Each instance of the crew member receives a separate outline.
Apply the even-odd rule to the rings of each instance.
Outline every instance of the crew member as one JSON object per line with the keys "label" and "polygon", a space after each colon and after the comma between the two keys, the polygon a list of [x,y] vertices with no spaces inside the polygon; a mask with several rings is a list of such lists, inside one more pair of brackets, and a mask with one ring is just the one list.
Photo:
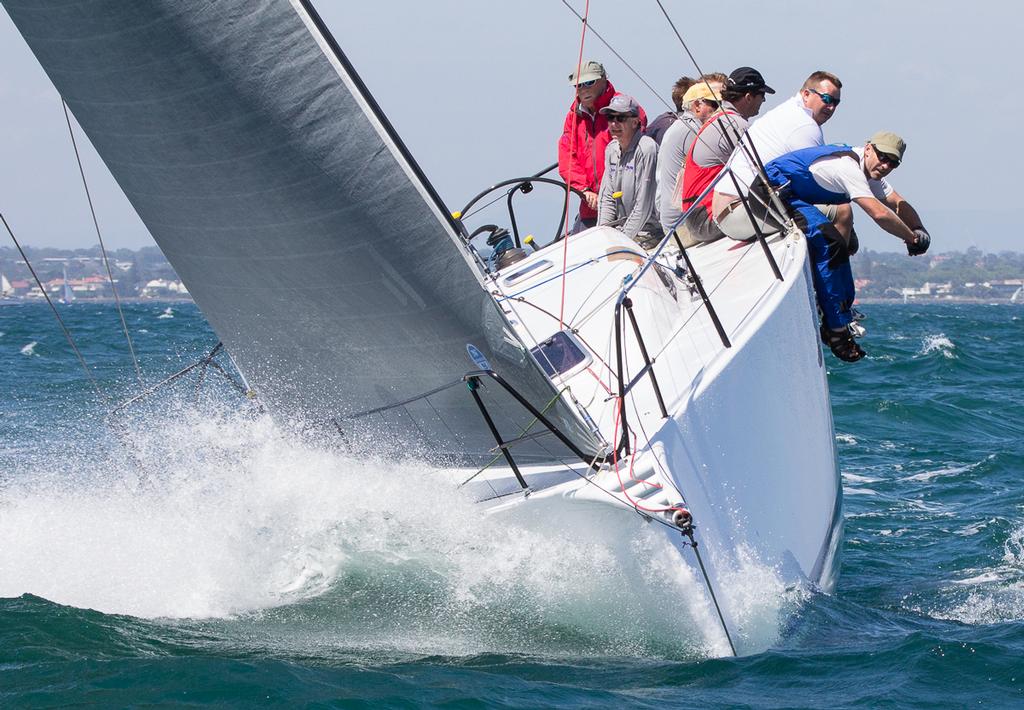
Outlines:
{"label": "crew member", "polygon": [[[807,237],[815,291],[822,314],[821,337],[834,354],[844,361],[855,362],[867,354],[856,342],[849,326],[853,319],[851,310],[855,292],[847,245],[837,229],[815,205],[857,203],[880,227],[903,240],[911,256],[925,253],[930,245],[930,237],[912,208],[903,207],[905,220],[888,206],[894,203],[899,210],[902,199],[893,190],[886,197],[882,180],[902,162],[906,146],[902,138],[890,132],[879,132],[867,143],[861,154],[846,145],[828,145],[811,147],[785,154],[765,165],[765,173],[798,225]],[[767,194],[762,185],[757,185],[752,191]]]}
{"label": "crew member", "polygon": [[[836,75],[826,71],[814,71],[806,80],[796,95],[768,112],[752,124],[746,136],[731,158],[729,164],[743,193],[753,184],[758,173],[757,162],[766,163],[792,151],[824,144],[822,127],[834,114],[841,101],[842,83]],[[733,239],[744,240],[755,236],[755,230],[731,180],[723,180],[716,191],[712,207],[715,220],[722,231]],[[774,231],[775,225],[770,222],[762,225],[762,231]],[[763,218],[763,208],[756,217]]]}
{"label": "crew member", "polygon": [[[701,197],[723,169],[729,157],[749,127],[749,120],[758,114],[767,93],[776,93],[765,82],[760,72],[750,67],[741,67],[730,73],[722,93],[722,102],[708,118],[687,153],[681,190],[681,205],[687,211],[700,197],[701,206],[692,211],[685,224],[685,230],[697,242],[712,241],[724,235],[712,219],[713,190]],[[728,176],[723,180],[730,181]]]}
{"label": "crew member", "polygon": [[647,248],[657,244],[663,235],[655,208],[655,186],[658,148],[653,139],[643,134],[639,119],[640,107],[631,97],[619,93],[601,111],[609,123],[609,131],[613,140],[607,146],[602,180],[600,188],[598,225],[613,224],[628,237]]}
{"label": "crew member", "polygon": [[[584,62],[568,76],[570,84],[575,87],[576,96],[564,122],[563,129],[558,148],[558,166],[561,177],[569,186],[582,192],[584,196],[578,216],[569,233],[575,233],[595,225],[597,220],[597,194],[602,178],[605,149],[610,139],[607,129],[607,121],[600,109],[607,106],[616,92],[601,63],[591,60]],[[646,116],[641,109],[639,117],[642,126],[646,128]]]}
{"label": "crew member", "polygon": [[692,143],[704,122],[717,107],[726,78],[722,73],[705,74],[680,97],[681,112],[678,120],[669,127],[662,140],[658,154],[658,211],[662,228],[666,233],[673,228],[682,215],[681,192],[685,159]]}

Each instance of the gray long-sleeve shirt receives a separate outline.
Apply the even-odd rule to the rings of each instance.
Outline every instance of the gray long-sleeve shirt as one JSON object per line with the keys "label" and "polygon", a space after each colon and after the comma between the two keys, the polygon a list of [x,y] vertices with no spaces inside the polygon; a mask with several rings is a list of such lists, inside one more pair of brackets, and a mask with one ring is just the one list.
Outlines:
{"label": "gray long-sleeve shirt", "polygon": [[690,111],[683,111],[678,120],[672,124],[664,134],[658,154],[659,187],[660,195],[658,210],[661,224],[666,234],[681,216],[681,193],[683,169],[687,153],[701,125],[695,116]]}
{"label": "gray long-sleeve shirt", "polygon": [[707,167],[726,164],[730,155],[750,125],[748,121],[736,112],[735,106],[728,102],[724,102],[721,107],[731,113],[716,112],[705,127],[697,144],[693,146],[693,160],[698,166]]}
{"label": "gray long-sleeve shirt", "polygon": [[[657,161],[658,147],[654,140],[637,131],[625,151],[621,151],[618,140],[612,140],[606,148],[604,173],[599,192],[599,204],[598,225],[605,225],[624,216],[625,222],[618,228],[631,239],[641,231],[658,231],[659,226],[655,203]],[[623,193],[619,199],[611,196],[617,192]]]}

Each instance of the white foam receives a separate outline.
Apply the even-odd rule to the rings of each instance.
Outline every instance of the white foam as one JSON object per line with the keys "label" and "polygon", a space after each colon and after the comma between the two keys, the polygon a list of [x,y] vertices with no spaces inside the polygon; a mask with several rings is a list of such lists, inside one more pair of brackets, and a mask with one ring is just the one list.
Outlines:
{"label": "white foam", "polygon": [[881,479],[874,477],[867,476],[846,472],[842,472],[842,479],[845,483],[866,484],[879,482]]}
{"label": "white foam", "polygon": [[161,319],[169,319],[174,318],[174,312],[172,308],[168,307],[156,318]]}
{"label": "white foam", "polygon": [[[526,521],[487,515],[428,467],[356,460],[296,439],[265,418],[249,420],[241,416],[204,417],[179,409],[129,435],[137,468],[119,450],[76,458],[54,456],[44,468],[17,471],[0,485],[0,598],[32,593],[62,604],[151,618],[223,618],[322,603],[323,628],[359,628],[385,647],[458,654],[490,650],[535,650],[568,628],[571,647],[580,653],[718,655],[727,653],[719,624],[692,572],[664,535],[627,516],[633,531],[620,545],[608,544],[602,531],[581,526],[535,528]],[[749,560],[731,573],[725,600],[741,621],[740,638],[748,647],[764,648],[778,636],[785,599],[774,572]],[[370,612],[351,600],[360,595]]]}
{"label": "white foam", "polygon": [[962,585],[971,585],[986,584],[1000,581],[1004,578],[1001,574],[995,571],[990,571],[962,579],[952,581],[953,584]]}
{"label": "white foam", "polygon": [[958,475],[971,470],[977,466],[977,463],[964,466],[949,466],[931,471],[927,471],[902,478],[903,481],[927,482],[933,479]]}
{"label": "white foam", "polygon": [[853,435],[841,433],[836,433],[836,441],[845,444],[856,445],[858,442],[856,438]]}
{"label": "white foam", "polygon": [[1001,563],[990,569],[968,570],[969,576],[951,581],[949,588],[940,592],[945,603],[931,609],[915,609],[938,619],[957,621],[961,623],[980,625],[1024,621],[1024,526],[1020,526],[1010,532],[1003,545],[1004,551]]}
{"label": "white foam", "polygon": [[956,346],[944,333],[927,335],[922,342],[921,348],[917,354],[922,356],[927,355],[933,352],[939,352],[944,357],[948,359],[953,359],[957,357],[955,352]]}

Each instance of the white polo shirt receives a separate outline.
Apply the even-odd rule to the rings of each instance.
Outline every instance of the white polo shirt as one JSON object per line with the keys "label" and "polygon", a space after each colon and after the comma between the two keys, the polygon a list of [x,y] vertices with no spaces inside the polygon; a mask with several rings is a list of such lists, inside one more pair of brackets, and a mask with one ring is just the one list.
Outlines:
{"label": "white polo shirt", "polygon": [[893,192],[893,188],[884,178],[877,180],[867,178],[863,171],[864,147],[853,148],[853,152],[857,157],[856,161],[849,152],[820,158],[811,164],[810,171],[816,183],[823,188],[831,192],[849,195],[851,200],[866,197],[873,197],[884,202],[886,197]]}
{"label": "white polo shirt", "polygon": [[[798,93],[753,122],[746,134],[741,145],[733,152],[728,164],[733,170],[738,182],[745,188],[753,183],[757,171],[747,158],[744,146],[752,142],[763,165],[791,151],[825,144],[822,129],[812,118],[811,111],[804,106],[802,96]],[[731,180],[721,180],[716,188],[717,193],[735,196],[735,188]]]}

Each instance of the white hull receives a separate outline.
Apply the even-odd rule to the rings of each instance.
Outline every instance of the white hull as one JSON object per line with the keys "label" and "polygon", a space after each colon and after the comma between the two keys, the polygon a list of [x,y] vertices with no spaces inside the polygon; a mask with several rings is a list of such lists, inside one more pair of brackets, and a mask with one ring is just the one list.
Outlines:
{"label": "white hull", "polygon": [[[649,383],[637,384],[626,415],[636,432],[635,454],[596,473],[581,464],[571,472],[529,468],[522,471],[533,492],[494,499],[493,513],[536,517],[590,515],[596,506],[621,508],[617,534],[628,537],[646,522],[636,509],[661,510],[682,502],[693,515],[695,534],[711,586],[739,653],[757,651],[758,639],[747,640],[744,611],[730,607],[737,594],[728,585],[743,584],[743,567],[769,568],[783,585],[807,585],[830,592],[834,585],[842,532],[841,493],[825,368],[817,336],[805,242],[797,235],[771,245],[785,280],[776,281],[759,246],[725,241],[689,250],[696,269],[701,275],[733,346],[723,348],[699,300],[680,299],[679,311],[668,316],[677,323],[659,322],[657,299],[636,294],[634,308],[650,352],[663,348],[654,366],[670,417],[662,418]],[[681,532],[669,525],[671,512],[652,512],[681,558],[703,580],[694,552]],[[479,493],[509,490],[508,469],[487,470],[473,479]],[[600,397],[587,402],[607,441],[613,440],[613,402],[599,418]],[[607,332],[607,323],[596,317],[579,329],[593,347],[597,332]],[[589,383],[577,373],[567,383],[583,401]],[[594,285],[570,279],[573,293],[593,292]],[[658,335],[667,336],[679,321],[687,324],[674,339],[658,343]],[[537,333],[542,327],[535,318],[523,330]],[[600,236],[615,244],[618,237],[610,232]],[[628,360],[635,364],[640,357],[633,351]],[[515,315],[530,317],[521,307]]]}

